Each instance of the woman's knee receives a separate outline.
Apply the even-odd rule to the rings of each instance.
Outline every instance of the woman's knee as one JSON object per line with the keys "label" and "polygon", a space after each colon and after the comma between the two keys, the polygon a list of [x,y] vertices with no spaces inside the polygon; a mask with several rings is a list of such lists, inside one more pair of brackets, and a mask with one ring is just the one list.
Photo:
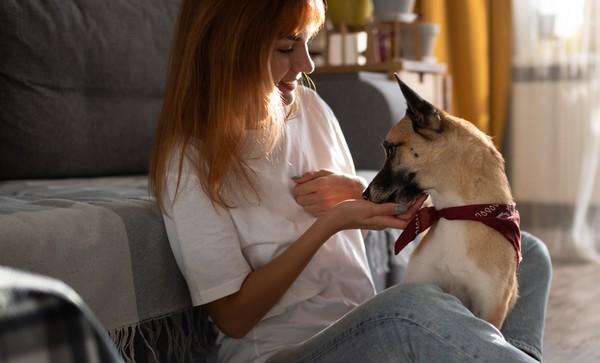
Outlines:
{"label": "woman's knee", "polygon": [[[474,357],[482,353],[477,348],[481,346],[491,347],[501,340],[498,331],[491,325],[475,316],[454,296],[444,292],[438,286],[426,284],[409,284],[395,286],[380,293],[373,301],[380,305],[375,304],[373,308],[384,312],[388,316],[396,319],[385,319],[384,315],[378,317],[386,321],[386,325],[381,327],[388,333],[392,332],[405,341],[410,343],[410,352],[419,352],[418,356],[425,357],[432,353],[436,353],[431,351],[432,347],[437,347],[437,353],[452,356],[457,359],[447,359],[447,361],[470,361],[464,357]],[[422,361],[442,361],[439,355],[436,359],[422,359]],[[477,346],[470,347],[468,343],[478,341]]]}
{"label": "woman's knee", "polygon": [[550,254],[548,248],[542,240],[535,236],[527,232],[522,232],[521,236],[523,260],[526,265],[534,267],[536,272],[545,276],[550,280],[552,275],[552,263]]}

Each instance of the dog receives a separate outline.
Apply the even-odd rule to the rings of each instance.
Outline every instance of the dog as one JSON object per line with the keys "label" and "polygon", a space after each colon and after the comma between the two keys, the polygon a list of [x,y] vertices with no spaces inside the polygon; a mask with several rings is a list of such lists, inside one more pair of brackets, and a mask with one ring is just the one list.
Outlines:
{"label": "dog", "polygon": [[503,158],[489,137],[471,123],[440,110],[422,98],[395,75],[407,104],[406,115],[387,132],[383,144],[386,154],[386,161],[363,194],[364,198],[377,203],[394,202],[408,207],[422,194],[427,193],[434,207],[422,208],[408,225],[397,242],[396,253],[417,235],[429,228],[413,252],[402,283],[432,283],[456,297],[474,314],[500,329],[508,313],[516,302],[518,293],[517,270],[521,259],[519,219],[505,171]]}

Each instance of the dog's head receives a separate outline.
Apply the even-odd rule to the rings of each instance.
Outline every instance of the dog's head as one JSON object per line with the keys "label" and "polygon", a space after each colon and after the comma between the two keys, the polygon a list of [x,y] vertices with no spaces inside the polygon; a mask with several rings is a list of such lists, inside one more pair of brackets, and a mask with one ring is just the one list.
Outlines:
{"label": "dog's head", "polygon": [[439,191],[444,188],[459,188],[458,184],[464,183],[464,179],[479,172],[469,168],[485,164],[488,157],[501,161],[503,172],[503,161],[488,136],[479,131],[474,125],[466,121],[452,116],[434,106],[422,98],[395,75],[407,105],[406,115],[387,134],[383,143],[386,155],[385,163],[363,194],[364,198],[378,203],[385,202],[392,202],[408,205],[421,194],[427,191]]}

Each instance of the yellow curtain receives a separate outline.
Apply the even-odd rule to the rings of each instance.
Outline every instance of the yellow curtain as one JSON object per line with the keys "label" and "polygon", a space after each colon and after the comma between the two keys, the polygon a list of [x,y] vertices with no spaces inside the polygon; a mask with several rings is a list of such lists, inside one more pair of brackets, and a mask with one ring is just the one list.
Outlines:
{"label": "yellow curtain", "polygon": [[447,64],[452,78],[452,113],[473,122],[483,131],[492,136],[497,147],[501,147],[507,119],[511,74],[512,24],[512,0],[417,0],[416,10],[422,17],[422,21],[438,23],[440,27],[440,33],[437,41],[435,53],[439,61]]}

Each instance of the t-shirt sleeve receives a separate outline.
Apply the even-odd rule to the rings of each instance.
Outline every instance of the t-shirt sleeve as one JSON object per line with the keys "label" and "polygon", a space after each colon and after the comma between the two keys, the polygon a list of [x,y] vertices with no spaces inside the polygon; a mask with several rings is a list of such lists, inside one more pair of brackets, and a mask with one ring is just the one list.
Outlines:
{"label": "t-shirt sleeve", "polygon": [[212,204],[195,177],[183,177],[175,203],[171,203],[176,187],[176,174],[170,174],[168,188],[169,205],[171,205],[169,216],[163,215],[171,247],[179,267],[188,285],[192,299],[193,305],[202,305],[237,292],[240,288],[244,280],[251,271],[250,267],[242,252],[238,235],[230,213],[225,209]]}

